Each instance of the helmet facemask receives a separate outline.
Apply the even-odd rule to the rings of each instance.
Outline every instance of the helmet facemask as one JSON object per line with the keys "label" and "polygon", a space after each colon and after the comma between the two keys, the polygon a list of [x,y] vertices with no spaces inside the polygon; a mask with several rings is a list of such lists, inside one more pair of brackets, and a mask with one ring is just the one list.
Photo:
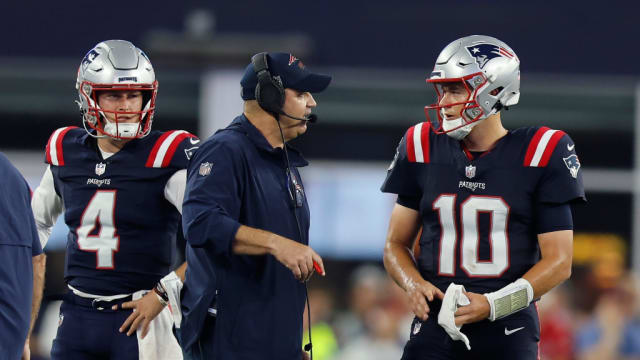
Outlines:
{"label": "helmet facemask", "polygon": [[[78,102],[79,105],[86,102],[87,106],[86,110],[81,108],[83,115],[83,123],[86,130],[94,137],[109,137],[121,140],[140,138],[145,137],[150,132],[155,110],[155,102],[157,91],[157,80],[151,86],[144,84],[93,84],[84,80],[79,89],[79,93],[82,101]],[[141,91],[143,99],[142,103],[143,107],[138,111],[126,111],[108,110],[101,108],[98,102],[98,94],[102,91],[137,91]],[[136,122],[125,122],[124,116],[129,117],[126,115],[138,115],[140,120]],[[95,130],[95,132],[90,131],[90,129]],[[112,118],[110,120],[107,114]]]}
{"label": "helmet facemask", "polygon": [[[486,115],[484,111],[479,105],[476,98],[478,91],[487,85],[487,78],[481,73],[476,73],[461,78],[439,79],[427,79],[427,82],[433,84],[437,95],[437,102],[431,105],[425,106],[425,115],[436,133],[445,133],[459,140],[465,137],[477,123],[490,115]],[[457,85],[466,92],[465,100],[444,104],[442,103],[445,93],[444,87]],[[457,118],[447,119],[445,113],[447,109],[462,105],[457,114]],[[437,116],[430,116],[434,111]]]}

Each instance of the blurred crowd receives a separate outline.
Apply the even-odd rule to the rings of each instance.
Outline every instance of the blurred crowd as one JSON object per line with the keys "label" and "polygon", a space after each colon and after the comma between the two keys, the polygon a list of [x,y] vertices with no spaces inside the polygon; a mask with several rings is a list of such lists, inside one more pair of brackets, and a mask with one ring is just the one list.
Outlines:
{"label": "blurred crowd", "polygon": [[[540,352],[542,360],[615,360],[640,359],[640,284],[637,277],[628,270],[626,248],[609,239],[576,236],[573,273],[571,279],[544,296],[538,303],[541,326]],[[400,359],[404,345],[408,339],[412,315],[403,291],[390,279],[380,263],[354,263],[333,262],[326,267],[336,270],[326,278],[314,277],[309,284],[314,360],[381,360]],[[34,359],[46,359],[58,322],[64,320],[58,318],[59,302],[51,301],[43,310],[31,343],[36,345]],[[305,311],[304,343],[308,343],[307,316]],[[50,272],[49,277],[59,277]]]}

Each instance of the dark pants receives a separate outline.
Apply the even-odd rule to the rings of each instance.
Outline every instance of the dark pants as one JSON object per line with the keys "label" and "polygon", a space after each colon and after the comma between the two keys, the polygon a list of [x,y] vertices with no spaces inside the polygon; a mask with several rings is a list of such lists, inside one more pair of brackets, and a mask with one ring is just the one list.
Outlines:
{"label": "dark pants", "polygon": [[[53,342],[51,353],[52,360],[75,360],[94,359],[101,360],[114,359],[125,359],[138,360],[138,341],[135,333],[130,336],[117,331],[131,313],[129,310],[110,311],[110,306],[126,301],[130,301],[130,297],[112,302],[92,303],[91,299],[84,299],[69,293],[65,297],[61,307],[59,325],[56,337]],[[103,311],[96,308],[103,307]]]}
{"label": "dark pants", "polygon": [[[437,322],[438,307],[432,308],[428,320],[417,325],[419,321],[415,318],[411,328],[411,336],[404,349],[402,360],[439,360],[490,359],[494,360],[507,359],[538,360],[538,345],[540,337],[540,329],[537,311],[533,303],[528,308],[492,323],[487,320],[476,323],[464,325],[461,330],[470,339],[471,351],[468,350],[462,341],[453,341]],[[419,325],[419,331],[414,331]]]}
{"label": "dark pants", "polygon": [[[207,315],[204,323],[202,332],[197,342],[193,346],[188,349],[185,349],[182,344],[180,344],[183,350],[183,354],[184,360],[215,360],[213,344],[213,334],[215,327],[215,317]],[[176,336],[179,342],[181,341],[181,337],[179,333],[179,329],[176,329]]]}

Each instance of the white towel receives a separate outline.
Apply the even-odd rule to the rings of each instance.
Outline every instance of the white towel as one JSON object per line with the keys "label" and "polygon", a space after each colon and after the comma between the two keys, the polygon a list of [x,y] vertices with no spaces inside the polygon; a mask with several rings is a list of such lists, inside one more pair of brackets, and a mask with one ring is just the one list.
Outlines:
{"label": "white towel", "polygon": [[438,317],[438,324],[443,327],[449,336],[454,340],[460,340],[464,342],[469,351],[471,348],[468,337],[460,331],[462,326],[456,326],[455,323],[454,314],[459,307],[469,305],[470,302],[466,295],[462,292],[465,291],[464,286],[451,283],[446,291]]}
{"label": "white towel", "polygon": [[[182,351],[172,331],[173,325],[173,317],[170,306],[166,306],[150,323],[148,332],[144,339],[142,337],[142,327],[138,328],[137,332],[139,355],[139,360],[183,360]],[[132,300],[138,300],[149,291],[142,290],[132,294]]]}

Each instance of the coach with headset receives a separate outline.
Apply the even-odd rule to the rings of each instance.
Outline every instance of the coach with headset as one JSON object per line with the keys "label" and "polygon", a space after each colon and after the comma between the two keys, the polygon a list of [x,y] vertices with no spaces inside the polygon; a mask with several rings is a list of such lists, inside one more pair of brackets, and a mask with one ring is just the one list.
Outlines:
{"label": "coach with headset", "polygon": [[182,294],[182,309],[183,319],[180,330],[181,342],[187,356],[196,359],[254,359],[299,360],[309,356],[302,348],[302,325],[306,296],[305,282],[315,272],[325,273],[321,257],[308,246],[309,210],[298,167],[307,165],[301,154],[286,143],[306,132],[308,123],[318,119],[311,112],[316,103],[311,93],[323,91],[330,83],[332,77],[310,72],[298,58],[286,53],[260,53],[254,55],[241,80],[244,111],[227,127],[217,132],[203,143],[189,164],[187,185],[183,207],[183,228],[188,245],[186,255],[189,265]]}

